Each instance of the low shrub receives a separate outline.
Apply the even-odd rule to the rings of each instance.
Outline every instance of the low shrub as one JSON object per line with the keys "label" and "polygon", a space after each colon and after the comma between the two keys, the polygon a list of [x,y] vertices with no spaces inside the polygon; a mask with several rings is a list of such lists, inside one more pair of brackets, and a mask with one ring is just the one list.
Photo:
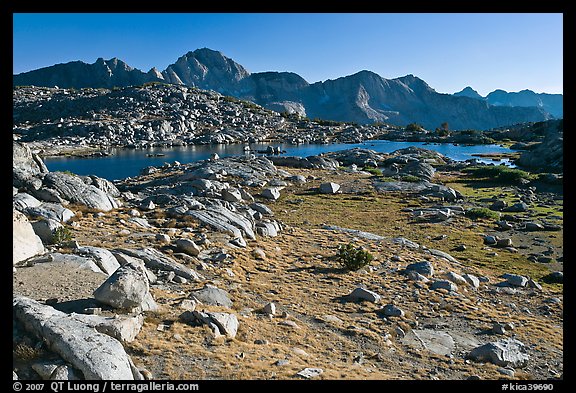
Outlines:
{"label": "low shrub", "polygon": [[500,214],[487,208],[472,208],[468,210],[467,210],[465,214],[466,217],[473,219],[490,219],[497,220],[500,218]]}
{"label": "low shrub", "polygon": [[355,271],[369,264],[373,259],[372,254],[365,250],[361,247],[356,247],[351,243],[346,244],[339,245],[336,257],[337,261],[349,270]]}
{"label": "low shrub", "polygon": [[469,173],[474,177],[479,178],[488,178],[494,181],[501,183],[514,184],[520,182],[521,179],[529,179],[531,175],[527,172],[519,169],[501,165],[495,166],[491,165],[485,166],[478,166],[466,169],[465,171]]}
{"label": "low shrub", "polygon": [[73,239],[72,233],[68,228],[64,227],[59,227],[54,231],[52,240],[54,244],[58,244],[70,241]]}

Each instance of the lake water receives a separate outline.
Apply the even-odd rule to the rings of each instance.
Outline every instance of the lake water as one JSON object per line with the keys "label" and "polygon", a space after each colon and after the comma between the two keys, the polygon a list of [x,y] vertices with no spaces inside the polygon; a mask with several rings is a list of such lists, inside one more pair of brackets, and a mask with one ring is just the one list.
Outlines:
{"label": "lake water", "polygon": [[[215,152],[221,157],[245,154],[245,144],[232,144],[230,145],[201,145],[166,148],[136,149],[110,149],[111,156],[94,158],[74,158],[56,157],[43,159],[49,171],[68,171],[80,175],[95,175],[110,180],[114,180],[137,176],[142,168],[149,166],[160,166],[167,162],[171,163],[177,161],[183,164],[207,159]],[[496,145],[473,145],[433,144],[422,142],[403,142],[380,140],[374,140],[356,144],[305,144],[301,145],[281,144],[274,144],[287,152],[283,156],[294,156],[305,157],[322,153],[350,149],[357,147],[369,149],[383,153],[388,153],[411,146],[420,147],[436,151],[457,161],[462,161],[472,158],[476,158],[484,162],[490,163],[512,165],[505,159],[499,162],[472,156],[475,154],[498,153],[509,153],[513,150]],[[264,150],[271,144],[264,144],[254,143],[249,145],[252,151]],[[162,156],[147,156],[150,154],[162,154]]]}

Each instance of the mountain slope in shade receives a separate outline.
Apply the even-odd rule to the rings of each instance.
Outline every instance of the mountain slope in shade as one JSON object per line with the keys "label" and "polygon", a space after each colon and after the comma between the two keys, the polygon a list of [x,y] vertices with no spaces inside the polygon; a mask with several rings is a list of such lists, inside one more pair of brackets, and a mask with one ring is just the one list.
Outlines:
{"label": "mountain slope in shade", "polygon": [[422,80],[412,75],[394,79],[386,79],[366,70],[350,76],[313,84],[306,90],[303,100],[308,116],[312,118],[327,118],[344,121],[352,119],[359,123],[368,123],[379,121],[401,125],[412,123],[418,123],[429,129],[434,129],[444,122],[448,122],[451,129],[485,129],[534,120],[551,117],[539,108],[502,108],[491,106],[486,102],[466,97],[456,97],[452,95],[438,93]]}
{"label": "mountain slope in shade", "polygon": [[563,118],[563,95],[561,94],[536,93],[528,89],[517,92],[507,92],[503,90],[496,90],[490,93],[486,96],[486,100],[492,105],[500,106],[519,107],[531,107],[533,106],[541,108],[557,118]]}
{"label": "mountain slope in shade", "polygon": [[537,107],[549,113],[556,118],[563,118],[563,94],[536,93],[528,89],[517,92],[509,92],[499,89],[496,90],[483,97],[469,86],[461,91],[453,94],[455,96],[464,97],[468,97],[487,101],[491,105],[497,106],[520,107]]}
{"label": "mountain slope in shade", "polygon": [[[71,87],[121,87],[151,82],[160,82],[192,86],[252,101],[273,110],[295,112],[307,117],[361,123],[384,122],[402,126],[412,123],[418,123],[429,129],[434,129],[447,121],[451,129],[488,129],[517,123],[547,120],[552,117],[546,108],[555,109],[541,101],[531,106],[516,106],[503,96],[496,94],[486,99],[477,99],[474,89],[468,88],[454,95],[438,93],[421,79],[413,75],[392,79],[386,79],[373,72],[364,70],[352,75],[332,80],[310,84],[297,74],[289,72],[271,72],[251,73],[242,66],[220,52],[204,48],[187,53],[161,72],[154,68],[147,73],[138,70],[117,59],[105,60],[99,59],[93,64],[74,62],[52,66],[14,76],[13,85],[25,85]],[[493,97],[498,106],[489,105]],[[523,96],[522,103],[532,102]]]}
{"label": "mountain slope in shade", "polygon": [[122,61],[116,58],[106,60],[99,58],[94,64],[88,64],[80,61],[76,61],[47,67],[32,71],[14,75],[13,82],[14,85],[23,85],[46,86],[46,87],[57,86],[64,88],[83,88],[87,87],[96,88],[106,88],[121,87],[140,84],[153,81],[162,81],[153,68],[148,74],[131,67]]}

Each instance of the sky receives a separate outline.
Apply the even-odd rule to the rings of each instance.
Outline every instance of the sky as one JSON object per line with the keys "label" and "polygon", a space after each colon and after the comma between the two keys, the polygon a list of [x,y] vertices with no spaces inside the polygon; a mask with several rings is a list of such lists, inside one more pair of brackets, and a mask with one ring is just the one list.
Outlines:
{"label": "sky", "polygon": [[412,74],[424,80],[439,93],[454,93],[469,85],[483,96],[497,89],[513,92],[529,89],[538,93],[563,93],[563,13],[260,13],[124,13],[120,14],[108,13],[14,13],[13,18],[13,74],[77,60],[92,64],[100,57],[107,59],[116,57],[145,72],[154,67],[162,71],[187,52],[204,47],[219,51],[251,72],[288,71],[297,73],[310,83],[347,76],[367,69],[389,79]]}

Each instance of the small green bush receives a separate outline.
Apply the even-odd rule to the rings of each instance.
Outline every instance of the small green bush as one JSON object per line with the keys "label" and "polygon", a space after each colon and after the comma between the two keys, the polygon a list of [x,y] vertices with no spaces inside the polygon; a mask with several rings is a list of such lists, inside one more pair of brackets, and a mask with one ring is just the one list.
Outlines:
{"label": "small green bush", "polygon": [[341,263],[346,269],[354,271],[358,270],[363,267],[367,265],[371,262],[373,258],[372,254],[365,250],[360,247],[355,247],[351,242],[345,245],[343,244],[339,246],[336,256],[337,261]]}
{"label": "small green bush", "polygon": [[73,238],[71,231],[68,228],[64,227],[59,227],[54,231],[52,240],[54,244],[59,244],[65,242],[71,241]]}
{"label": "small green bush", "polygon": [[500,214],[487,208],[472,208],[468,210],[467,210],[465,214],[466,217],[473,219],[492,219],[497,220],[500,218]]}

